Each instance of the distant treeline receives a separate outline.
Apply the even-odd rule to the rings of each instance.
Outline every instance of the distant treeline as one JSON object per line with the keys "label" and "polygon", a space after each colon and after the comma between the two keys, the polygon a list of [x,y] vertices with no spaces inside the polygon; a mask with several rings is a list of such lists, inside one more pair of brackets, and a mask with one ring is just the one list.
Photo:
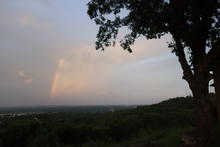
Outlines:
{"label": "distant treeline", "polygon": [[0,114],[15,113],[13,114],[22,113],[48,113],[65,112],[75,112],[73,113],[80,112],[88,112],[92,113],[97,112],[105,112],[113,110],[111,109],[118,110],[129,109],[135,107],[136,107],[136,105],[126,106],[120,105],[116,106],[110,105],[101,105],[95,106],[97,105],[92,106],[88,105],[89,106],[84,105],[86,106],[32,106],[14,107],[0,107]]}

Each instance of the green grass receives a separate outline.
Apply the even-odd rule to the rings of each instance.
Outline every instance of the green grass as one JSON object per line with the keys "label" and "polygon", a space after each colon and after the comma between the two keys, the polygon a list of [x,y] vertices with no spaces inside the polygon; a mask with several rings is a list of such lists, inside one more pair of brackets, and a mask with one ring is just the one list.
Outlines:
{"label": "green grass", "polygon": [[163,134],[164,133],[162,137],[157,139],[157,140],[154,141],[157,143],[162,144],[166,147],[176,147],[180,145],[181,141],[181,137],[183,133],[190,129],[191,128],[171,128],[164,130]]}

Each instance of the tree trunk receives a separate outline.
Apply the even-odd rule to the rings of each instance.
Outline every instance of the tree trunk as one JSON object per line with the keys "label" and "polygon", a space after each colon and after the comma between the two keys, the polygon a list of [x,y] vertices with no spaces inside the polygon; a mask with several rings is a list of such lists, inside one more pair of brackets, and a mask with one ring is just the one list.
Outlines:
{"label": "tree trunk", "polygon": [[210,50],[208,54],[208,58],[209,70],[212,71],[213,71],[214,85],[215,89],[216,103],[218,114],[219,126],[220,124],[220,59],[219,61],[220,57],[220,40],[218,40],[213,46],[211,50]]}
{"label": "tree trunk", "polygon": [[178,57],[180,63],[183,70],[183,79],[185,79],[188,83],[196,102],[196,113],[198,118],[197,119],[197,129],[195,132],[195,136],[188,136],[194,138],[195,138],[195,142],[189,146],[186,143],[185,146],[190,147],[209,147],[213,145],[214,137],[213,118],[209,96],[209,69],[207,61],[207,56],[204,48],[200,46],[194,45],[193,56],[194,57],[192,61],[193,65],[193,71],[191,68],[186,59],[184,48],[183,44],[181,43],[181,39],[178,38],[178,35],[173,35],[174,39],[176,43],[176,54]]}
{"label": "tree trunk", "polygon": [[216,103],[218,114],[218,118],[219,124],[220,126],[220,64],[217,66],[216,67],[213,71],[214,77],[214,85],[215,89]]}
{"label": "tree trunk", "polygon": [[198,143],[197,146],[200,147],[209,147],[213,145],[214,139],[214,134],[213,121],[213,117],[211,109],[210,101],[209,96],[209,92],[208,88],[209,88],[207,80],[200,77],[198,77],[196,81],[195,79],[194,87],[192,88],[191,89],[194,97],[196,101],[196,105],[197,121],[197,128],[196,133],[198,138],[197,139]]}
{"label": "tree trunk", "polygon": [[[213,125],[213,117],[209,98],[208,83],[202,82],[201,82],[198,77],[198,81],[197,79],[194,84],[190,83],[189,84],[193,94],[193,96],[196,102],[195,104],[197,119],[197,127],[195,130],[188,132],[182,136],[182,139],[183,143],[181,147],[209,147],[213,146],[214,142],[214,134],[215,136]],[[190,141],[192,142],[185,141],[183,140],[186,138],[190,138]]]}

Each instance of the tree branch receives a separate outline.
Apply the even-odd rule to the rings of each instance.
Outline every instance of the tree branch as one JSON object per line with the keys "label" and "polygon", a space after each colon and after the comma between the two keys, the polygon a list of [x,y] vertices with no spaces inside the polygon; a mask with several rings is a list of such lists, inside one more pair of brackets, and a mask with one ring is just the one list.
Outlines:
{"label": "tree branch", "polygon": [[210,81],[214,79],[214,75],[210,73],[209,76],[208,80]]}
{"label": "tree branch", "polygon": [[190,66],[187,61],[186,58],[183,45],[182,45],[180,40],[175,38],[174,39],[176,43],[176,54],[183,70],[183,80],[184,78],[187,82],[192,83],[193,81],[193,74],[191,70]]}

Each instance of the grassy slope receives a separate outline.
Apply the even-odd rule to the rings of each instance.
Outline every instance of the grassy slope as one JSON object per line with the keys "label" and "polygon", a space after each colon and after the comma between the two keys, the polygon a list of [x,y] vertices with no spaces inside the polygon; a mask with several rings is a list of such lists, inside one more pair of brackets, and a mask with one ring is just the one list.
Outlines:
{"label": "grassy slope", "polygon": [[193,100],[191,97],[181,98],[183,97],[180,98],[170,99],[162,102],[158,104],[155,104],[150,106],[146,106],[138,107],[136,111],[135,109],[137,115],[140,115],[143,119],[147,119],[146,125],[147,125],[151,126],[149,130],[144,132],[139,136],[132,141],[131,140],[130,144],[134,144],[138,142],[150,141],[150,142],[154,143],[158,143],[163,145],[166,147],[174,147],[179,146],[181,139],[181,137],[184,132],[193,128],[195,120],[194,119]]}

